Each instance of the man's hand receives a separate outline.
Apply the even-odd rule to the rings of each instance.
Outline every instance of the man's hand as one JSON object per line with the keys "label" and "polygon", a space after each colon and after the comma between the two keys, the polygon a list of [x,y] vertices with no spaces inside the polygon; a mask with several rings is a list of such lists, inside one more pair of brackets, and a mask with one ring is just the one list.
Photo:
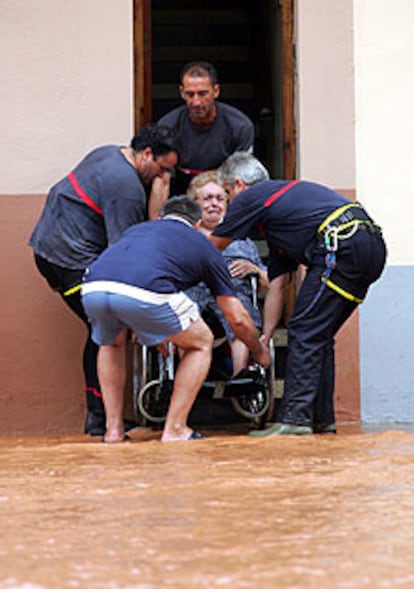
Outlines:
{"label": "man's hand", "polygon": [[266,368],[268,368],[270,364],[271,357],[270,356],[270,351],[268,343],[269,342],[265,343],[265,339],[262,335],[259,340],[260,344],[260,349],[254,355],[254,359],[260,364]]}
{"label": "man's hand", "polygon": [[259,273],[257,266],[248,260],[242,259],[238,259],[231,262],[228,267],[230,274],[233,278],[243,278],[251,274]]}
{"label": "man's hand", "polygon": [[168,355],[169,351],[168,344],[167,340],[164,340],[164,341],[157,345],[156,348],[162,355],[165,359]]}

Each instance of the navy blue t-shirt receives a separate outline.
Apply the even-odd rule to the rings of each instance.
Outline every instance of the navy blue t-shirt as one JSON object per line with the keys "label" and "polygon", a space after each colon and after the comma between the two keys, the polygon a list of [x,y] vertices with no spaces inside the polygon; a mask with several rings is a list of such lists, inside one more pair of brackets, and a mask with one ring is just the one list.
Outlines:
{"label": "navy blue t-shirt", "polygon": [[225,258],[208,240],[205,235],[182,221],[169,218],[145,222],[130,228],[122,235],[121,239],[104,251],[101,255],[89,268],[84,279],[85,282],[102,281],[113,281],[138,287],[158,293],[173,293],[185,290],[202,281],[208,285],[214,296],[226,295],[235,296],[235,294]]}
{"label": "navy blue t-shirt", "polygon": [[306,252],[317,234],[318,227],[326,217],[336,209],[350,202],[346,197],[324,186],[306,181],[296,183],[279,197],[272,201],[272,195],[290,183],[285,180],[266,180],[256,184],[236,196],[229,207],[224,219],[213,231],[212,235],[242,239],[259,231],[267,242],[269,247],[269,257],[268,268],[269,278],[272,279],[284,273],[295,270],[299,264],[308,264]]}

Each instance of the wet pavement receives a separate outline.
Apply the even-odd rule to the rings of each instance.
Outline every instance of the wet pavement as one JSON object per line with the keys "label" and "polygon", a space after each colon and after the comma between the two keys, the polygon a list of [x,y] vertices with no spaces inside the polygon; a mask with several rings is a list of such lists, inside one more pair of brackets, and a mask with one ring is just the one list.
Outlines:
{"label": "wet pavement", "polygon": [[338,436],[247,438],[245,425],[218,431],[204,430],[210,437],[201,441],[160,444],[160,432],[144,428],[132,431],[132,441],[115,447],[86,436],[0,437],[0,588],[26,589],[79,588],[104,589],[225,588],[234,589],[355,588],[390,589],[414,587],[414,426],[361,427],[350,425],[339,426]]}

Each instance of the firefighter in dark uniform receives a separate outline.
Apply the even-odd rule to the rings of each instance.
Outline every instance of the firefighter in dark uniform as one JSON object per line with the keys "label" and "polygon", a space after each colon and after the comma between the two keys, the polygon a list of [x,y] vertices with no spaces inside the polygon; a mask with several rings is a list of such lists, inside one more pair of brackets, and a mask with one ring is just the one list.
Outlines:
{"label": "firefighter in dark uniform", "polygon": [[227,158],[219,170],[219,176],[232,202],[224,219],[213,232],[211,239],[216,246],[223,250],[233,239],[242,239],[258,229],[269,246],[268,270],[270,285],[264,304],[263,340],[268,343],[280,320],[283,308],[283,294],[286,276],[301,264],[308,268],[297,298],[293,314],[288,325],[288,349],[284,393],[276,423],[264,430],[256,430],[250,435],[261,436],[290,434],[335,433],[334,395],[334,337],[339,329],[366,296],[369,286],[380,277],[386,261],[386,248],[381,231],[361,205],[324,186],[306,181],[266,180],[266,171],[258,160],[249,154],[238,152]]}
{"label": "firefighter in dark uniform", "polygon": [[[80,294],[82,278],[86,268],[112,243],[118,240],[124,230],[145,220],[147,199],[144,185],[164,175],[170,175],[171,168],[177,164],[180,145],[179,139],[171,129],[159,126],[148,125],[132,138],[130,146],[107,145],[96,148],[84,157],[69,174],[57,182],[50,190],[41,215],[31,235],[29,244],[33,249],[37,268],[53,290],[57,291],[66,305],[81,319],[89,330],[83,353],[83,363],[87,412],[85,424],[85,433],[101,436],[105,433],[105,414],[97,371],[97,360],[98,346],[92,341],[90,327],[82,305]],[[128,430],[137,425],[125,419],[125,425]]]}

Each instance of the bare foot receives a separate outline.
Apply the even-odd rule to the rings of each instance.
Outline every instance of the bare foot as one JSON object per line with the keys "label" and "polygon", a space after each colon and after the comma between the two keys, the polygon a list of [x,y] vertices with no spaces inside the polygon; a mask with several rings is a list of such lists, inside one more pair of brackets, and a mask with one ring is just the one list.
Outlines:
{"label": "bare foot", "polygon": [[103,438],[103,442],[110,444],[122,443],[123,442],[130,440],[129,436],[128,436],[123,432],[106,432]]}
{"label": "bare foot", "polygon": [[186,427],[176,431],[164,431],[162,435],[161,440],[163,442],[186,441],[188,440],[192,433],[192,429]]}
{"label": "bare foot", "polygon": [[163,434],[161,441],[163,442],[180,441],[189,441],[202,439],[208,437],[203,434],[200,433],[190,429],[186,436],[168,435]]}

